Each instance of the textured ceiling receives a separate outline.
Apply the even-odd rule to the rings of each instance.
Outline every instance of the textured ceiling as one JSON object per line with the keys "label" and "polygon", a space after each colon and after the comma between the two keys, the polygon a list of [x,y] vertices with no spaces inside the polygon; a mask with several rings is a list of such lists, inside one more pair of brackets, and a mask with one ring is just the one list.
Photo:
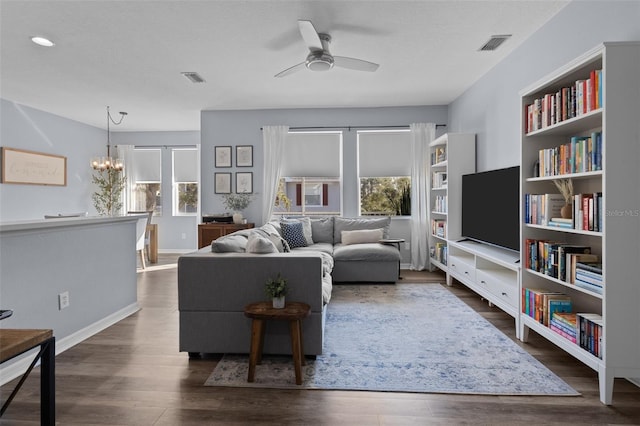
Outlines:
{"label": "textured ceiling", "polygon": [[[0,0],[0,97],[98,127],[106,127],[105,106],[130,113],[118,131],[199,130],[201,110],[434,105],[449,104],[566,5],[569,1],[307,1],[189,1],[58,1]],[[308,52],[298,30],[297,19],[311,20],[318,31],[329,33],[333,38],[330,48],[334,55],[355,57],[381,64],[375,74],[336,68],[326,72],[301,71],[281,79],[273,75],[304,60]],[[477,51],[492,35],[512,33],[512,37],[493,53]],[[29,41],[32,35],[45,35],[57,44],[52,48],[43,48]],[[197,71],[207,83],[193,84],[180,74],[184,71]]]}

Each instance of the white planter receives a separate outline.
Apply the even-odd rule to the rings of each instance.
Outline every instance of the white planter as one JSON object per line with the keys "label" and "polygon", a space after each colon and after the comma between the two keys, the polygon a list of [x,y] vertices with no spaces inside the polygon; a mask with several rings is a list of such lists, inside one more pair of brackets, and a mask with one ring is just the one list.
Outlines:
{"label": "white planter", "polygon": [[243,216],[241,212],[235,212],[233,215],[233,220],[234,224],[242,224],[243,222]]}
{"label": "white planter", "polygon": [[273,308],[277,308],[280,309],[285,307],[285,296],[280,296],[282,297],[275,297],[272,299],[273,307]]}

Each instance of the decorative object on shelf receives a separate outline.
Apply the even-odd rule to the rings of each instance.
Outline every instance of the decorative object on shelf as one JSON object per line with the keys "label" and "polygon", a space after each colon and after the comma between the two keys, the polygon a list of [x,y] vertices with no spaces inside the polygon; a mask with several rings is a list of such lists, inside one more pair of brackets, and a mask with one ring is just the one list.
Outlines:
{"label": "decorative object on shelf", "polygon": [[287,285],[287,281],[279,272],[276,278],[269,278],[266,282],[265,287],[265,291],[268,297],[272,298],[273,308],[284,308],[285,304],[285,298],[288,289]]}
{"label": "decorative object on shelf", "polygon": [[227,194],[231,193],[231,173],[215,173],[214,178],[215,182],[214,191],[217,194]]}
{"label": "decorative object on shelf", "polygon": [[223,202],[226,208],[233,212],[233,219],[235,224],[243,224],[243,214],[240,212],[248,207],[252,200],[252,194],[248,193],[238,193],[236,194],[230,193],[223,195]]}
{"label": "decorative object on shelf", "polygon": [[247,193],[249,194],[253,192],[252,185],[253,172],[236,172],[236,193],[243,194]]}
{"label": "decorative object on shelf", "polygon": [[232,146],[215,146],[215,168],[228,168],[232,167],[232,158],[231,160]]}
{"label": "decorative object on shelf", "polygon": [[253,167],[253,145],[237,145],[236,148],[236,167]]}
{"label": "decorative object on shelf", "polygon": [[571,179],[558,179],[553,181],[555,185],[558,189],[560,193],[563,197],[565,201],[565,206],[562,207],[561,212],[561,217],[567,219],[572,218],[572,210],[573,188],[573,183]]}
{"label": "decorative object on shelf", "polygon": [[121,198],[124,187],[126,182],[126,178],[123,173],[124,164],[122,160],[116,156],[115,158],[111,158],[110,129],[110,123],[117,125],[121,124],[128,112],[120,112],[120,118],[117,122],[111,117],[109,105],[107,108],[107,157],[95,157],[91,159],[91,166],[95,172],[92,176],[92,182],[100,188],[92,194],[94,205],[99,215],[107,215],[111,216],[117,214],[121,209],[123,204]]}

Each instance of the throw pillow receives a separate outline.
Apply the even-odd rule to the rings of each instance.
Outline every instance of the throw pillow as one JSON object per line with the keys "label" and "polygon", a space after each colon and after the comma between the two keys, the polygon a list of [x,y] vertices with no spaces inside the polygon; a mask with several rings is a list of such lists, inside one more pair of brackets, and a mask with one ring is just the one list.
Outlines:
{"label": "throw pillow", "polygon": [[309,246],[314,244],[312,237],[312,230],[311,219],[308,217],[301,217],[297,218],[285,218],[280,221],[282,222],[298,222],[302,223],[303,229],[303,233],[306,241],[306,245]]}
{"label": "throw pillow", "polygon": [[306,247],[307,243],[303,231],[303,227],[302,223],[298,221],[292,222],[286,222],[282,221],[281,225],[283,237],[286,241],[291,249],[299,247]]}
{"label": "throw pillow", "polygon": [[268,238],[260,235],[256,233],[249,235],[246,247],[246,252],[251,253],[261,254],[268,253],[277,253],[278,250],[271,240]]}
{"label": "throw pillow", "polygon": [[356,244],[371,243],[375,243],[382,239],[385,231],[381,228],[378,229],[363,230],[345,231],[341,231],[341,238],[344,245]]}
{"label": "throw pillow", "polygon": [[216,253],[233,252],[245,252],[245,248],[247,243],[247,237],[240,235],[227,235],[229,236],[224,236],[212,241],[211,246],[211,251]]}

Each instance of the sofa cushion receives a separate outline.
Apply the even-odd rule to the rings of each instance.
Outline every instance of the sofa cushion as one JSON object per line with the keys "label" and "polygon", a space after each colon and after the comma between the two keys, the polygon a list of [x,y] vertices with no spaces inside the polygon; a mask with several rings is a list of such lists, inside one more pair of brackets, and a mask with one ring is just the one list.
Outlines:
{"label": "sofa cushion", "polygon": [[390,245],[386,245],[378,243],[365,243],[350,245],[339,244],[334,247],[334,252],[333,257],[335,262],[350,261],[366,261],[389,262],[396,262],[400,261],[400,255],[396,247]]}
{"label": "sofa cushion", "polygon": [[326,243],[333,244],[333,238],[334,219],[332,215],[328,217],[318,218],[311,218],[312,238],[315,243]]}
{"label": "sofa cushion", "polygon": [[299,247],[304,247],[308,245],[303,232],[303,224],[298,221],[292,222],[288,222],[282,221],[281,226],[283,237],[287,242],[291,249]]}
{"label": "sofa cushion", "polygon": [[306,246],[310,245],[314,243],[312,236],[312,231],[311,222],[310,218],[305,216],[306,217],[290,218],[289,217],[281,219],[281,223],[290,223],[301,222],[303,229],[303,234],[306,241]]}
{"label": "sofa cushion", "polygon": [[257,233],[270,239],[275,246],[279,252],[289,252],[290,248],[286,240],[281,236],[280,225],[276,228],[272,223],[267,223],[259,228],[253,229],[254,233]]}
{"label": "sofa cushion", "polygon": [[333,253],[333,244],[325,243],[317,243],[317,242],[309,246],[296,248],[295,251],[317,251],[325,253],[331,256]]}
{"label": "sofa cushion", "polygon": [[211,242],[211,251],[216,253],[235,252],[245,252],[247,241],[247,236],[243,234],[229,234],[229,235],[221,237]]}
{"label": "sofa cushion", "polygon": [[342,231],[341,236],[342,244],[347,245],[353,244],[372,243],[376,243],[383,238],[384,232],[382,228],[378,228],[376,229],[371,229],[347,231]]}
{"label": "sofa cushion", "polygon": [[246,246],[246,252],[249,253],[263,254],[270,253],[275,253],[279,252],[278,248],[274,244],[269,237],[262,235],[257,232],[251,234],[248,238]]}
{"label": "sofa cushion", "polygon": [[334,217],[334,244],[342,243],[342,231],[348,231],[368,229],[374,229],[383,228],[383,238],[388,238],[388,235],[391,218],[389,217],[361,218],[350,218]]}

